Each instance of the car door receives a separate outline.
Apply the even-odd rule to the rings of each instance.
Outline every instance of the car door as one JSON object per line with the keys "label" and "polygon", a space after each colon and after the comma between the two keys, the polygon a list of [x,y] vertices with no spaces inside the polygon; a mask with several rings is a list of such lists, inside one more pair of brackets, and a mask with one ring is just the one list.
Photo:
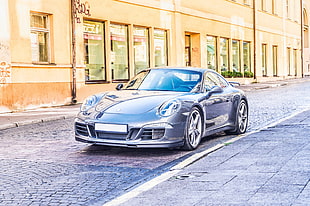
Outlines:
{"label": "car door", "polygon": [[[228,121],[229,115],[231,108],[231,95],[228,89],[229,85],[221,76],[214,72],[210,71],[205,73],[204,80],[204,90],[206,98],[203,104],[205,113],[205,119],[206,127],[207,131],[213,130],[221,127],[225,125]],[[222,88],[216,91],[218,92],[212,92],[214,87],[218,87]]]}

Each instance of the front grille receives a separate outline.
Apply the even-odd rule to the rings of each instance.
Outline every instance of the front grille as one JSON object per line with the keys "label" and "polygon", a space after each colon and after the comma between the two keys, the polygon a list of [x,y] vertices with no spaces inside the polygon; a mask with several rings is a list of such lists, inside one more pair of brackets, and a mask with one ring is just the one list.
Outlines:
{"label": "front grille", "polygon": [[119,140],[126,140],[127,134],[121,134],[109,133],[98,131],[95,133],[97,134],[97,138],[104,139]]}
{"label": "front grille", "polygon": [[141,134],[141,139],[146,140],[159,139],[163,137],[165,133],[165,129],[144,129],[142,135]]}
{"label": "front grille", "polygon": [[87,125],[82,123],[76,122],[75,125],[75,130],[77,134],[84,136],[89,136],[88,129],[87,130]]}

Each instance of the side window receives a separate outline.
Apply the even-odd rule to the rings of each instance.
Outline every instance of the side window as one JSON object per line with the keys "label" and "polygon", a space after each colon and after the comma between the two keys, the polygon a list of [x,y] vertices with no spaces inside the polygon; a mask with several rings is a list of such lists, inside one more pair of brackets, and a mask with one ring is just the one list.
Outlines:
{"label": "side window", "polygon": [[226,88],[228,85],[227,81],[224,79],[219,75],[213,72],[208,72],[205,74],[204,83],[206,91],[210,91],[214,86],[218,86],[222,88]]}
{"label": "side window", "polygon": [[209,91],[215,86],[217,86],[217,84],[214,80],[214,78],[212,78],[211,73],[212,72],[207,72],[205,75],[204,81],[204,85],[205,91]]}
{"label": "side window", "polygon": [[229,85],[225,79],[219,75],[215,73],[210,73],[210,74],[218,86],[222,87],[220,88],[225,88]]}

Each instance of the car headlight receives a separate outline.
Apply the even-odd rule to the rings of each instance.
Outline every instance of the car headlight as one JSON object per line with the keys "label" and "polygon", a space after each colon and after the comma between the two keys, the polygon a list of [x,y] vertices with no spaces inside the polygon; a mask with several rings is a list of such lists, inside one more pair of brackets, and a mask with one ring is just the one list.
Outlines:
{"label": "car headlight", "polygon": [[98,103],[98,102],[101,98],[95,95],[91,96],[90,96],[84,100],[83,104],[81,106],[80,110],[83,112],[87,111],[89,109],[94,106],[94,105]]}
{"label": "car headlight", "polygon": [[166,102],[159,108],[159,114],[162,116],[166,117],[170,116],[178,111],[179,111],[179,110],[181,106],[181,102],[178,100],[170,100]]}

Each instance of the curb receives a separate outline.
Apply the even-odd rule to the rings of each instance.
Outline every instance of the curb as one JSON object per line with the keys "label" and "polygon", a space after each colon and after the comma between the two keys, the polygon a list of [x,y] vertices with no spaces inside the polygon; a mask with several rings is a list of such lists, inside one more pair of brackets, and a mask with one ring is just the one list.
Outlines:
{"label": "curb", "polygon": [[39,119],[31,120],[22,121],[18,122],[11,123],[0,125],[0,130],[3,130],[18,127],[31,124],[35,124],[40,123],[52,121],[64,119],[67,119],[75,117],[77,115],[67,115],[63,116],[63,115],[61,116],[47,117]]}

